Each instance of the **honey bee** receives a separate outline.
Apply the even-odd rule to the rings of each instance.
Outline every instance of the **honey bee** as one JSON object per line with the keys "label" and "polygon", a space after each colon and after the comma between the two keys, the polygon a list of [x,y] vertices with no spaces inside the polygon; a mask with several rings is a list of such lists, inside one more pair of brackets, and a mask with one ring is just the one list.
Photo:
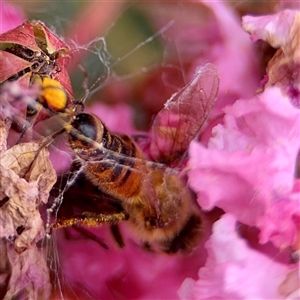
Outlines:
{"label": "honey bee", "polygon": [[[119,201],[124,211],[113,214],[108,214],[85,213],[80,216],[58,220],[54,226],[56,228],[79,224],[92,226],[105,222],[111,223],[127,219],[133,230],[142,240],[143,244],[149,248],[169,253],[175,253],[179,251],[188,251],[194,248],[202,234],[203,224],[201,213],[187,184],[184,172],[157,161],[150,161],[146,155],[129,136],[111,133],[100,119],[93,114],[81,113],[66,127],[70,147],[81,162],[83,172],[88,180],[102,192]],[[218,77],[216,69],[213,65],[209,64],[201,69],[192,83],[186,87],[168,102],[163,110],[158,114],[153,126],[154,132],[159,132],[154,136],[151,144],[153,155],[161,161],[166,161],[165,157],[161,157],[164,149],[168,157],[180,157],[191,140],[195,138],[208,115],[215,101],[218,89]],[[192,114],[191,109],[199,108],[200,117]],[[158,118],[166,114],[167,122],[163,124]],[[203,86],[204,76],[208,76],[209,86]],[[187,103],[183,104],[180,100],[184,94]],[[165,138],[163,143],[159,142],[160,138],[159,133]],[[174,123],[174,117],[177,112],[178,121]],[[186,94],[191,92],[191,98],[186,98]],[[184,132],[187,127],[190,132]],[[187,120],[190,115],[191,120]]]}
{"label": "honey bee", "polygon": [[[201,217],[194,204],[191,193],[183,180],[178,173],[160,164],[148,162],[142,152],[128,136],[111,134],[102,122],[94,115],[82,113],[78,115],[72,124],[72,129],[69,133],[69,143],[75,154],[84,161],[84,172],[87,178],[103,192],[121,201],[122,206],[129,217],[129,221],[134,229],[146,245],[157,245],[161,250],[171,253],[191,248],[201,233]],[[82,135],[98,143],[99,147],[78,137],[78,133],[74,129],[79,131]]]}

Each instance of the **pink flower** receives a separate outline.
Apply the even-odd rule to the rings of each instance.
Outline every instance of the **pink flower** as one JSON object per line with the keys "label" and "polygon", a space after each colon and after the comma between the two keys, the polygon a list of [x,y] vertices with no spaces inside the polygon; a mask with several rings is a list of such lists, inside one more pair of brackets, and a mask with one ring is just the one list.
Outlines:
{"label": "pink flower", "polygon": [[5,1],[1,1],[0,6],[0,21],[1,19],[0,26],[0,34],[5,32],[21,24],[25,19],[24,13],[23,12],[21,8],[10,3]]}
{"label": "pink flower", "polygon": [[[286,265],[279,263],[259,252],[250,248],[246,241],[239,237],[236,231],[236,218],[230,214],[226,214],[213,225],[213,233],[206,245],[209,255],[205,266],[199,270],[198,274],[199,278],[195,281],[189,278],[184,281],[178,292],[181,299],[264,299],[283,299],[291,293],[291,299],[296,299],[298,292],[298,282],[294,279],[296,275],[292,275],[292,279],[288,278],[291,271],[299,272],[299,267]],[[287,280],[289,281],[289,286],[287,289],[287,282],[283,288],[282,283]]]}
{"label": "pink flower", "polygon": [[59,256],[59,266],[64,278],[72,289],[65,294],[65,298],[72,299],[76,296],[82,299],[87,299],[83,291],[88,291],[93,297],[93,299],[115,299],[121,297],[125,299],[177,299],[177,289],[185,278],[189,276],[196,277],[198,268],[203,265],[206,255],[202,246],[197,251],[188,256],[177,255],[173,256],[146,251],[140,247],[138,239],[133,239],[130,231],[122,224],[122,232],[126,245],[123,249],[119,249],[114,243],[110,234],[108,226],[104,225],[100,228],[89,228],[90,232],[109,245],[108,250],[100,246],[94,241],[90,239],[86,239],[72,228],[67,229],[67,235],[61,230],[54,232],[58,242]]}
{"label": "pink flower", "polygon": [[[249,39],[246,33],[241,27],[239,18],[235,12],[229,8],[226,2],[222,1],[196,1],[208,8],[211,15],[210,30],[212,31],[207,30],[206,39],[204,45],[209,48],[205,52],[204,57],[198,56],[195,60],[194,65],[195,67],[207,60],[215,64],[219,72],[220,80],[219,97],[215,108],[213,114],[220,114],[223,107],[230,104],[234,103],[237,99],[242,98],[250,97],[257,87],[258,81],[258,62],[257,55],[254,50],[254,46]],[[203,41],[199,41],[201,46]]]}
{"label": "pink flower", "polygon": [[148,75],[144,83],[138,89],[138,96],[149,111],[157,113],[167,98],[177,91],[192,79],[198,67],[209,62],[214,64],[218,69],[220,80],[219,95],[218,100],[209,118],[213,119],[221,113],[224,106],[232,103],[239,98],[251,97],[256,89],[259,82],[259,64],[254,46],[246,32],[242,29],[238,15],[223,1],[192,1],[194,2],[182,4],[182,10],[174,3],[156,2],[156,9],[148,9],[154,25],[158,30],[164,27],[171,16],[170,26],[164,33],[164,47],[170,58],[167,65],[160,66]]}
{"label": "pink flower", "polygon": [[[288,98],[282,95],[279,89],[267,89],[263,94],[249,101],[243,100],[238,101],[230,107],[225,107],[224,125],[219,125],[215,127],[207,149],[196,142],[191,143],[190,150],[189,171],[189,181],[190,185],[198,195],[198,202],[203,209],[209,210],[216,206],[220,207],[226,212],[232,213],[239,221],[251,226],[256,226],[262,230],[260,242],[265,243],[268,239],[276,241],[277,246],[294,245],[299,227],[300,205],[300,197],[299,190],[293,192],[295,163],[300,146],[300,128],[299,123],[300,111],[291,105]],[[274,219],[272,224],[268,221],[271,215]],[[282,218],[278,223],[279,210]],[[286,206],[284,210],[280,209],[282,205]],[[284,219],[285,225],[281,227]]]}
{"label": "pink flower", "polygon": [[247,16],[243,17],[243,26],[251,35],[252,40],[256,40],[261,39],[267,42],[271,46],[276,49],[278,49],[268,64],[267,69],[267,82],[265,87],[276,86],[280,87],[286,94],[290,96],[292,102],[296,106],[300,107],[300,71],[299,73],[300,59],[299,45],[300,35],[299,29],[300,21],[300,11],[294,10],[285,10],[273,15],[255,17]]}

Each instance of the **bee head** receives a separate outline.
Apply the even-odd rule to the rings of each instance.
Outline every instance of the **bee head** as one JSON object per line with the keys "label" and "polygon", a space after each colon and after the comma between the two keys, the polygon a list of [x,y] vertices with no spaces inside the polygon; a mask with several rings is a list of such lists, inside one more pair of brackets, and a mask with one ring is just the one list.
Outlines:
{"label": "bee head", "polygon": [[94,145],[86,139],[88,139],[101,143],[103,134],[103,125],[101,121],[97,117],[93,115],[84,113],[81,113],[76,116],[74,120],[71,124],[71,129],[69,132],[69,141],[70,145],[76,154],[77,153],[80,157],[87,151],[92,152],[90,151],[96,150]]}
{"label": "bee head", "polygon": [[74,132],[76,131],[70,133],[70,137],[75,139],[79,138],[77,134],[82,135],[95,141],[97,137],[97,119],[92,115],[84,113],[81,113],[76,116],[74,121],[71,124],[73,128],[77,130],[77,132]]}

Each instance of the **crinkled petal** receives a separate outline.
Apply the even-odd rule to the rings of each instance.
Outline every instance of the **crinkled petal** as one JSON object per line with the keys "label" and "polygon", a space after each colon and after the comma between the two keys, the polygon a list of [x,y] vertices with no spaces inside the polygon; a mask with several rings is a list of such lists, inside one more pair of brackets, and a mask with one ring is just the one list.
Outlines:
{"label": "crinkled petal", "polygon": [[[185,291],[185,295],[193,294],[193,299],[284,299],[279,291],[279,286],[283,283],[291,269],[296,270],[296,266],[292,267],[278,263],[258,252],[252,249],[247,245],[246,241],[239,237],[236,231],[236,220],[231,214],[226,214],[213,225],[213,233],[210,240],[205,244],[209,255],[205,266],[199,270],[199,279],[195,281],[194,285],[186,281],[180,290]],[[290,288],[290,292],[297,290],[297,285]],[[193,290],[186,291],[189,285]],[[187,299],[185,296],[180,299]]]}
{"label": "crinkled petal", "polygon": [[[50,281],[50,276],[45,253],[40,249],[35,246],[30,247],[25,251],[21,253],[17,253],[11,243],[2,240],[0,243],[0,252],[1,262],[5,263],[12,266],[6,293],[4,298],[5,300],[19,298],[21,294],[23,299],[30,299],[34,300],[45,299],[49,299],[52,287]],[[3,275],[3,277],[7,274]]]}
{"label": "crinkled petal", "polygon": [[300,21],[300,10],[285,10],[273,15],[255,17],[247,16],[243,17],[243,25],[246,31],[250,33],[253,40],[261,39],[265,41],[274,48],[278,49],[268,64],[267,70],[268,80],[265,87],[276,86],[280,87],[286,94],[290,96],[293,104],[299,107],[300,105],[300,74],[299,70],[300,62],[300,33],[299,29]]}
{"label": "crinkled petal", "polygon": [[261,228],[260,239],[260,243],[265,243],[270,240],[272,241],[275,246],[283,248],[289,246],[300,247],[296,245],[299,237],[300,225],[300,192],[292,192],[289,198],[284,198],[274,199],[273,203],[266,209],[265,213],[258,221],[257,226]]}
{"label": "crinkled petal", "polygon": [[[253,45],[241,27],[239,18],[234,11],[232,11],[225,1],[196,1],[205,4],[215,17],[215,23],[213,27],[214,31],[210,31],[205,28],[206,33],[209,40],[206,44],[209,48],[205,52],[205,57],[199,56],[200,60],[196,60],[196,64],[203,60],[207,60],[215,64],[219,72],[220,80],[219,96],[213,114],[220,114],[220,110],[226,105],[231,104],[237,99],[243,97],[250,97],[257,87],[258,81],[258,60]],[[198,43],[202,48],[202,40]]]}
{"label": "crinkled petal", "polygon": [[[257,155],[250,157],[243,153],[238,152],[234,153],[223,153],[214,149],[210,150],[205,148],[196,142],[192,142],[189,151],[191,157],[188,164],[190,169],[189,174],[189,183],[192,189],[196,192],[198,196],[197,200],[202,209],[206,210],[210,210],[215,206],[222,208],[225,212],[230,212],[236,215],[241,222],[250,225],[255,225],[256,218],[265,208],[265,203],[261,201],[264,195],[260,196],[264,191],[260,191],[260,195],[251,184],[252,177],[248,172],[257,173],[257,167],[261,162],[261,155]],[[257,175],[262,178],[262,173]],[[264,170],[262,165],[261,172]]]}
{"label": "crinkled petal", "polygon": [[[297,204],[293,199],[299,197],[299,192],[293,192],[295,163],[300,146],[300,112],[290,104],[287,97],[283,96],[279,89],[272,88],[250,101],[238,101],[232,106],[225,109],[226,115],[224,119],[224,125],[219,125],[214,128],[214,137],[210,139],[208,149],[194,141],[190,146],[189,175],[189,182],[194,191],[198,193],[198,201],[203,209],[210,209],[215,206],[222,208],[225,212],[229,212],[235,215],[238,220],[248,225],[257,226],[261,229],[271,223],[267,221],[271,214],[274,218],[273,223],[275,227],[272,231],[282,242],[288,240],[290,244],[295,238],[297,222],[293,219],[298,215]],[[281,222],[276,222],[278,215],[279,204],[286,206],[285,215],[289,224],[288,228],[294,228],[289,232],[289,236],[279,238],[275,232],[286,235],[287,231],[281,227]],[[263,234],[262,241],[266,242],[266,236],[271,237],[270,226]]]}
{"label": "crinkled petal", "polygon": [[[39,206],[41,202],[47,202],[50,190],[56,180],[56,175],[50,163],[48,150],[39,144],[34,142],[19,144],[12,147],[6,150],[6,140],[2,138],[0,140],[1,144],[0,149],[2,150],[0,164],[0,198],[1,202],[0,213],[0,257],[2,274],[1,289],[1,295],[6,299],[20,298],[29,299],[48,299],[51,292],[50,276],[45,253],[37,247],[36,242],[45,236],[44,224],[39,211]],[[4,138],[7,138],[10,123],[0,121],[0,131]]]}
{"label": "crinkled petal", "polygon": [[210,140],[209,148],[214,148],[223,149],[227,151],[241,150],[246,152],[250,152],[256,147],[273,147],[279,151],[283,152],[287,151],[287,159],[290,159],[290,167],[294,168],[295,160],[295,152],[298,151],[300,143],[299,138],[300,130],[299,125],[300,119],[300,114],[299,110],[294,108],[289,102],[289,98],[283,95],[279,88],[269,88],[263,93],[250,100],[240,100],[231,106],[227,106],[224,110],[226,114],[224,120],[224,124],[214,129],[213,133],[214,137]]}

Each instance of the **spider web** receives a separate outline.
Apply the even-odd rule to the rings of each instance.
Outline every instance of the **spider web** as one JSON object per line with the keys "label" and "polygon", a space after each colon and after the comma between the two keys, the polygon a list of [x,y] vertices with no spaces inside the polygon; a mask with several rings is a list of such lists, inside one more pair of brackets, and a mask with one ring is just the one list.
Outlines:
{"label": "spider web", "polygon": [[[117,57],[112,54],[108,48],[107,39],[106,35],[95,39],[83,45],[78,44],[75,40],[69,41],[72,54],[82,67],[80,70],[74,72],[76,77],[72,81],[73,88],[77,99],[81,99],[86,104],[93,101],[101,96],[101,91],[111,84],[112,81],[124,83],[134,80],[164,65],[170,68],[175,67],[179,73],[181,72],[178,66],[173,66],[164,58],[169,56],[169,49],[162,49],[160,39],[164,39],[164,33],[174,25],[175,21],[172,16],[169,20],[165,20],[145,36],[135,45],[130,45],[131,49]],[[48,263],[55,295],[62,299],[68,299],[72,298],[83,299],[97,299],[98,297],[86,286],[84,282],[80,284],[75,288],[73,282],[64,274],[62,265],[67,261],[61,254],[60,248],[63,247],[64,242],[84,241],[91,245],[92,249],[97,249],[96,252],[108,252],[99,242],[100,239],[107,243],[110,250],[119,251],[109,233],[109,227],[103,224],[102,228],[89,229],[87,238],[87,232],[83,234],[75,229],[70,228],[57,231],[53,231],[43,243],[48,250]],[[51,224],[50,216],[55,219],[59,207],[63,202],[64,194],[82,174],[81,169],[64,173],[67,180],[65,184],[60,188],[61,182],[57,186],[58,196],[55,196],[53,204],[47,214],[46,223]],[[130,60],[139,52],[143,52],[143,49],[150,46],[155,52],[154,46],[161,48],[155,59],[146,60],[136,67],[126,70],[122,69],[122,64],[126,64],[126,60]],[[52,147],[52,155],[58,154],[65,160],[72,162],[72,155],[65,151],[65,149],[60,149],[60,145],[65,143],[65,137],[58,137]],[[55,121],[47,120],[42,124],[38,124],[35,129],[39,134],[43,135],[45,128],[53,128]],[[118,21],[115,22],[107,32],[107,36],[112,29],[113,30]],[[53,22],[61,25],[64,21],[60,20],[60,22]],[[60,241],[64,241],[61,246]]]}
{"label": "spider web", "polygon": [[[188,39],[185,45],[183,36],[176,36],[176,29],[184,24],[181,20],[183,15],[185,20],[190,19],[191,23],[196,22],[195,28],[199,26],[194,17],[192,9],[187,9],[183,3],[175,2],[169,6],[165,4],[149,3],[145,4],[133,3],[122,9],[118,16],[113,20],[103,35],[85,43],[81,44],[74,38],[69,41],[75,61],[72,69],[75,76],[72,80],[72,85],[77,99],[81,99],[87,106],[101,98],[108,103],[110,99],[105,95],[111,95],[110,85],[114,88],[115,82],[133,87],[139,84],[146,88],[143,79],[154,72],[152,78],[159,77],[162,85],[168,93],[162,95],[160,99],[151,99],[156,104],[145,102],[141,108],[139,101],[127,101],[135,110],[137,123],[142,129],[149,128],[153,114],[157,113],[162,107],[165,101],[189,81],[189,76],[186,65],[191,58],[186,58],[186,53],[192,54],[185,49],[190,46]],[[130,250],[120,250],[111,237],[108,226],[104,225],[100,228],[90,228],[87,234],[71,228],[54,231],[42,244],[48,251],[48,265],[50,270],[53,289],[52,299],[98,299],[100,295],[108,296],[112,299],[120,297],[139,298],[148,287],[137,287],[135,291],[129,292],[126,288],[126,284],[133,284],[126,281],[128,274],[132,273],[131,281],[135,278],[138,283],[141,272],[132,267],[123,268],[109,262],[115,255],[119,261],[132,259]],[[126,48],[125,53],[114,51],[110,48],[110,40],[117,35],[109,35],[118,25],[118,19],[132,10],[141,16],[145,16],[149,24],[156,14],[156,19],[147,34],[142,30],[141,39],[132,44],[129,34],[127,38],[128,45],[124,45],[121,41],[119,47]],[[82,169],[71,171],[66,167],[62,173],[67,179],[63,186],[58,185],[58,195],[53,198],[56,206],[52,207],[55,216],[66,192],[82,174]],[[49,16],[52,22],[45,22],[52,25],[55,31],[62,28],[71,22],[65,17],[59,16],[43,7],[42,11],[35,11],[36,19],[46,20]],[[58,137],[52,147],[53,155],[60,154],[60,159],[67,160],[67,165],[74,161],[72,154],[63,146],[66,142],[66,137]],[[131,237],[125,224],[124,236],[130,249],[135,251],[137,256],[144,256],[150,260],[156,257],[156,253],[146,253],[140,248],[135,239]],[[35,126],[36,134],[47,135],[49,128],[54,127],[55,120],[49,120]],[[209,49],[207,44],[200,41],[193,48],[195,55],[201,53],[205,54]],[[148,60],[141,60],[140,52],[147,56],[152,49],[155,54]],[[106,287],[98,287],[95,276],[102,282],[106,282]],[[46,214],[45,223],[50,224],[49,214]],[[133,67],[127,67],[134,61],[138,63]],[[108,244],[109,251],[100,243]],[[197,21],[203,24],[206,18],[203,12],[203,21]],[[175,262],[177,258],[170,258],[170,262]],[[134,261],[124,265],[135,265]],[[181,267],[186,271],[183,260]],[[77,62],[83,67],[78,69]],[[111,99],[115,104],[119,100]],[[134,33],[140,32],[136,27]],[[180,33],[184,36],[184,29]],[[144,124],[141,119],[147,120]],[[137,96],[129,93],[129,96]],[[153,292],[153,296],[159,296]],[[67,4],[63,2],[62,7]],[[94,260],[88,258],[93,256]]]}
{"label": "spider web", "polygon": [[[181,81],[184,86],[186,76],[181,66],[182,62],[181,53],[176,52],[177,45],[172,41],[173,37],[167,37],[168,41],[168,46],[162,47],[162,43],[164,36],[175,24],[178,17],[170,16],[169,18],[161,21],[142,41],[138,41],[136,45],[131,45],[125,54],[121,54],[117,56],[111,53],[107,41],[109,32],[113,30],[117,23],[113,24],[104,37],[99,37],[84,45],[79,45],[74,42],[74,55],[78,50],[81,55],[79,61],[87,75],[80,76],[80,70],[77,77],[82,82],[86,81],[86,86],[79,89],[80,84],[72,83],[75,88],[75,94],[86,103],[93,102],[93,99],[99,98],[99,94],[112,83],[117,82],[122,84],[136,80],[160,68],[175,69],[177,74],[181,77]],[[64,243],[72,243],[76,241],[88,243],[93,250],[104,256],[109,252],[119,254],[120,249],[116,245],[110,233],[108,225],[102,225],[101,228],[97,228],[89,229],[89,236],[80,232],[75,228],[69,228],[57,231],[53,231],[51,238],[53,244],[47,246],[53,251],[53,255],[49,255],[49,266],[52,271],[54,288],[56,295],[63,299],[73,298],[84,299],[97,299],[97,296],[91,287],[84,282],[79,282],[77,287],[74,286],[74,282],[60,270],[64,270],[62,266],[66,263],[65,255],[61,256],[60,249],[64,247]],[[59,194],[54,201],[58,206],[63,202],[63,198],[66,191],[82,174],[80,170],[65,174],[68,178],[66,185],[59,190]],[[126,61],[132,61],[135,56],[138,58],[146,47],[146,53],[151,49],[156,52],[155,57],[138,64],[133,68],[126,68]],[[143,251],[135,238],[127,234],[128,230],[125,225],[122,226],[126,247],[130,246],[135,248],[139,251]],[[178,87],[166,78],[163,81],[163,85],[169,86],[170,94],[177,91]],[[109,251],[104,248],[99,240],[108,245]],[[177,14],[180,9],[180,5],[176,5],[177,7],[174,12]],[[156,110],[162,108],[163,102],[160,105]],[[175,51],[170,49],[175,44]],[[54,207],[54,212],[58,212],[57,207]],[[178,56],[175,60],[169,57]],[[155,48],[159,48],[159,54]],[[143,123],[140,127],[146,127]],[[94,234],[94,239],[90,236]],[[59,244],[63,241],[62,245]]]}
{"label": "spider web", "polygon": [[[127,46],[125,53],[113,55],[108,45],[109,33],[117,26],[115,21],[105,35],[81,45],[75,39],[68,42],[71,46],[73,55],[84,68],[76,72],[78,77],[72,80],[76,99],[81,99],[86,104],[99,96],[98,92],[101,92],[113,82],[118,82],[126,84],[161,68],[168,70],[175,70],[175,76],[180,78],[179,86],[162,73],[157,75],[161,77],[162,85],[168,89],[169,95],[164,95],[158,100],[159,104],[150,111],[150,115],[158,111],[171,94],[175,92],[188,81],[184,68],[185,61],[184,52],[184,46],[177,43],[173,35],[164,35],[176,26],[180,26],[179,21],[182,4],[175,4],[172,8],[172,14],[166,18],[159,17],[156,25],[146,34],[142,34],[140,40],[135,41],[132,45],[130,35],[127,39],[128,45],[123,44],[121,48]],[[66,255],[65,249],[73,244],[73,249],[68,249],[75,254],[74,249],[83,243],[88,246],[89,251],[94,251],[101,257],[115,255],[119,256],[122,250],[118,249],[110,235],[108,226],[104,225],[100,228],[93,228],[84,234],[75,229],[71,228],[55,231],[42,242],[42,247],[48,248],[48,261],[55,298],[68,299],[98,299],[98,292],[94,290],[95,286],[93,282],[78,281],[74,278],[70,278],[70,274],[65,274],[63,269],[71,262]],[[79,170],[65,172],[66,183],[62,184],[58,180],[57,189],[58,195],[54,196],[54,202],[44,219],[48,227],[52,222],[51,218],[59,212],[59,207],[64,201],[64,195],[82,174],[80,167]],[[124,271],[112,266],[112,270],[108,271],[97,259],[94,264],[98,266],[100,272],[97,276],[101,277],[108,273],[116,274],[116,278],[108,286],[108,290],[115,287],[124,275]],[[63,145],[66,141],[60,136],[51,148],[54,156],[60,154],[60,158],[69,162],[73,161],[72,155],[64,149],[60,149],[60,138]],[[55,121],[48,120],[34,127],[36,133],[43,135],[47,133],[49,128],[54,129]],[[131,248],[140,253],[144,251],[130,235],[126,235],[126,227],[125,229],[126,249]],[[137,6],[140,12],[149,14],[148,19],[155,14],[155,9],[148,6]],[[56,17],[56,21],[49,23],[54,24],[54,29],[63,25],[68,20]],[[139,58],[143,61],[132,68],[126,66]],[[74,267],[81,278],[85,271],[77,269],[76,265],[81,266],[74,261]],[[101,241],[108,245],[109,251],[101,245]],[[85,249],[78,249],[84,259]],[[144,56],[151,56],[149,60],[142,60]],[[90,274],[90,266],[86,266],[86,272]],[[135,297],[139,292],[133,292],[131,297]],[[109,292],[104,288],[103,293]],[[154,254],[148,253],[150,258]],[[130,5],[130,10],[135,5]],[[124,288],[121,285],[121,293]],[[156,53],[153,58],[152,52]],[[150,120],[151,116],[145,117]],[[76,241],[82,242],[77,245]],[[44,12],[48,11],[44,7]],[[122,14],[129,10],[124,10]],[[125,251],[124,256],[128,256]],[[126,289],[122,292],[126,294]],[[114,294],[113,289],[110,293]]]}

